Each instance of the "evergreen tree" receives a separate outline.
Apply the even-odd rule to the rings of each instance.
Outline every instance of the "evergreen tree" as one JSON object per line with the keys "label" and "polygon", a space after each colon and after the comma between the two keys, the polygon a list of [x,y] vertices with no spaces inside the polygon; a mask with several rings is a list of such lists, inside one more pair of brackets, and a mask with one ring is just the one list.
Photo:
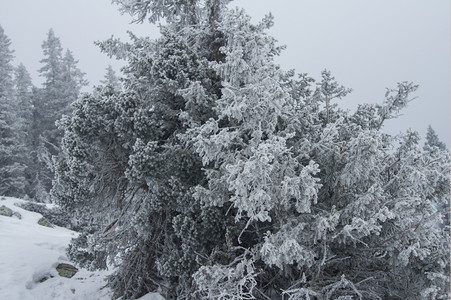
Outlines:
{"label": "evergreen tree", "polygon": [[15,99],[17,106],[16,114],[20,125],[18,129],[21,156],[20,161],[26,167],[24,175],[26,180],[25,185],[25,194],[30,195],[30,190],[33,179],[32,170],[34,164],[32,154],[34,150],[32,146],[33,118],[33,93],[34,87],[32,83],[30,75],[23,64],[19,64],[15,71],[14,83]]}
{"label": "evergreen tree", "polygon": [[98,44],[102,50],[129,62],[124,69],[123,90],[100,88],[76,102],[73,116],[66,116],[60,124],[64,132],[62,151],[58,159],[53,193],[63,207],[74,212],[85,229],[84,234],[72,243],[68,255],[91,267],[106,267],[108,261],[119,267],[109,280],[116,297],[135,298],[158,288],[165,297],[212,299],[269,299],[286,297],[290,299],[445,299],[449,293],[449,228],[439,207],[449,202],[449,154],[445,151],[429,152],[421,149],[418,134],[410,131],[396,137],[381,132],[384,124],[405,108],[417,86],[408,82],[399,83],[396,88],[388,89],[382,104],[359,106],[355,113],[342,110],[331,101],[344,96],[351,91],[339,85],[327,70],[317,84],[304,74],[295,79],[293,72],[284,72],[273,60],[282,51],[266,30],[273,24],[270,15],[254,26],[243,10],[227,10],[225,0],[188,1],[115,1],[140,21],[166,19],[159,39],[153,41],[131,35],[132,42],[124,44],[114,38]]}
{"label": "evergreen tree", "polygon": [[155,23],[161,19],[164,19],[171,23],[175,23],[181,26],[188,25],[193,25],[197,23],[197,16],[199,8],[198,4],[200,0],[171,0],[167,1],[161,0],[128,1],[120,0],[113,0],[113,3],[119,5],[120,9],[123,13],[127,13],[135,17],[137,22],[142,22],[147,18],[151,23]]}
{"label": "evergreen tree", "polygon": [[116,74],[111,65],[110,64],[107,68],[105,76],[104,75],[104,80],[100,81],[103,85],[111,87],[114,91],[120,91],[122,88],[121,83],[119,79]]}
{"label": "evergreen tree", "polygon": [[57,128],[56,123],[63,115],[67,115],[71,113],[72,109],[71,105],[78,97],[83,86],[87,84],[84,78],[84,74],[78,69],[77,64],[79,62],[74,59],[72,54],[68,49],[63,56],[63,51],[60,40],[51,29],[48,33],[47,38],[42,45],[44,57],[40,62],[44,65],[39,69],[40,74],[45,80],[42,88],[37,90],[34,97],[33,136],[34,158],[37,163],[34,167],[34,179],[32,196],[39,201],[48,201],[48,193],[51,187],[53,176],[53,167],[52,156],[58,154],[62,135],[62,131]]}
{"label": "evergreen tree", "polygon": [[436,147],[441,150],[446,150],[446,144],[441,141],[440,140],[438,136],[434,130],[431,125],[429,125],[427,130],[426,141],[424,146],[424,150],[428,151],[432,151],[433,147]]}
{"label": "evergreen tree", "polygon": [[[429,158],[432,162],[435,159],[440,159],[441,156],[446,155],[449,151],[446,146],[445,143],[440,140],[438,136],[435,132],[431,125],[429,125],[427,131],[426,140],[423,149],[429,156]],[[443,226],[448,229],[450,225],[450,211],[451,209],[449,201],[444,201],[436,206],[443,215]],[[444,168],[441,172],[446,172],[446,166],[441,166]]]}
{"label": "evergreen tree", "polygon": [[[191,195],[190,189],[202,180],[201,162],[193,151],[181,145],[178,135],[185,132],[190,123],[204,123],[214,112],[209,109],[211,101],[217,97],[217,89],[207,75],[214,73],[205,58],[197,55],[187,43],[187,37],[179,37],[170,27],[162,31],[162,37],[155,42],[134,37],[134,44],[120,45],[119,49],[128,48],[126,56],[130,64],[124,70],[123,91],[100,87],[95,93],[86,96],[76,103],[73,117],[64,119],[62,126],[66,130],[63,142],[63,152],[57,166],[57,179],[54,189],[54,194],[66,208],[76,211],[88,228],[104,228],[90,235],[88,248],[94,249],[91,254],[83,253],[85,258],[96,258],[90,265],[105,266],[105,254],[117,253],[123,263],[116,274],[110,280],[118,295],[137,297],[147,291],[163,278],[170,281],[164,293],[176,295],[187,292],[196,268],[196,253],[210,253],[225,234],[224,209],[214,210],[200,210],[200,205]],[[80,256],[80,252],[73,247],[72,256]],[[191,38],[201,38],[193,32]],[[102,47],[112,45],[108,40]],[[89,215],[90,220],[86,220],[83,215]]]}
{"label": "evergreen tree", "polygon": [[1,74],[0,80],[1,84],[0,86],[1,96],[3,97],[10,96],[13,84],[12,80],[12,76],[13,68],[11,64],[14,57],[13,55],[14,51],[10,49],[11,42],[5,33],[3,28],[0,26],[0,34],[1,40],[0,47],[1,53],[0,51],[1,57],[0,55],[1,70],[0,68]]}
{"label": "evergreen tree", "polygon": [[23,196],[25,185],[24,171],[25,167],[21,162],[20,156],[24,154],[20,152],[20,121],[16,114],[18,107],[14,98],[13,67],[11,63],[13,59],[13,52],[10,48],[11,41],[6,35],[2,27],[0,25],[0,179],[0,195],[17,196]]}
{"label": "evergreen tree", "polygon": [[14,82],[16,101],[18,109],[18,113],[20,117],[23,121],[24,131],[28,132],[31,125],[32,113],[32,105],[33,89],[34,87],[32,83],[31,77],[25,66],[21,63],[15,70]]}

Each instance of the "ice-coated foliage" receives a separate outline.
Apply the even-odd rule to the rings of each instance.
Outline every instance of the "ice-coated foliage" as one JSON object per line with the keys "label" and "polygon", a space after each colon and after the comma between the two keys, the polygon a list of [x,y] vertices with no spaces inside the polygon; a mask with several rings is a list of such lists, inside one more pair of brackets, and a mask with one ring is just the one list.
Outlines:
{"label": "ice-coated foliage", "polygon": [[[214,74],[207,59],[195,52],[197,46],[188,44],[188,36],[179,36],[169,27],[162,31],[162,37],[156,41],[132,36],[132,44],[110,47],[112,43],[100,43],[101,48],[113,55],[119,53],[127,58],[128,64],[123,70],[123,89],[119,91],[108,86],[100,87],[91,95],[86,95],[76,102],[73,116],[64,118],[60,123],[65,132],[63,140],[63,152],[56,164],[57,176],[53,192],[65,207],[74,211],[90,230],[86,249],[108,253],[110,261],[121,266],[116,274],[111,277],[111,284],[116,290],[117,296],[137,297],[159,286],[166,295],[184,294],[190,289],[191,276],[197,269],[197,253],[209,255],[225,235],[225,224],[228,220],[223,218],[226,209],[200,209],[200,203],[191,196],[191,189],[203,179],[200,160],[195,152],[184,146],[178,135],[185,133],[188,124],[201,124],[208,115],[214,115],[211,103],[217,96],[217,89],[208,74]],[[193,32],[191,38],[203,40]],[[107,259],[98,255],[97,259]]]}
{"label": "ice-coated foliage", "polygon": [[250,253],[246,253],[241,256],[237,257],[233,262],[226,266],[216,264],[212,266],[201,266],[194,276],[193,276],[197,286],[197,290],[195,296],[201,299],[232,299],[236,300],[243,299],[255,299],[254,292],[257,285],[256,277],[258,276],[252,259],[246,258],[246,254]]}
{"label": "ice-coated foliage", "polygon": [[174,22],[180,21],[184,23],[193,24],[196,20],[197,11],[198,9],[197,4],[199,0],[157,0],[143,0],[145,1],[137,0],[114,0],[113,3],[119,5],[121,12],[130,14],[135,17],[135,22],[142,22],[147,18],[152,24],[162,19],[166,19],[170,22]]}
{"label": "ice-coated foliage", "polygon": [[306,75],[283,71],[273,60],[283,50],[266,31],[273,23],[270,15],[254,26],[243,10],[226,8],[227,1],[113,1],[140,21],[166,19],[167,25],[161,27],[161,37],[155,40],[130,35],[131,43],[123,43],[114,38],[97,44],[109,55],[128,60],[123,70],[122,90],[107,84],[84,96],[74,104],[74,113],[59,122],[64,134],[61,154],[56,161],[56,178],[52,192],[64,208],[74,213],[85,234],[72,243],[69,254],[85,266],[104,267],[111,262],[119,267],[109,279],[117,297],[136,298],[152,290],[159,290],[166,298],[193,299],[373,299],[446,299],[449,295],[449,215],[445,214],[449,199],[450,156],[430,131],[424,150],[416,131],[390,136],[382,131],[384,123],[398,116],[418,86],[404,81],[387,91],[381,105],[362,104],[353,112],[341,110],[337,101],[352,92],[338,83],[326,69],[317,83]]}
{"label": "ice-coated foliage", "polygon": [[233,0],[113,0],[112,3],[117,4],[121,12],[129,14],[134,17],[134,22],[143,22],[147,19],[149,22],[154,23],[163,19],[179,28],[196,25],[206,20],[212,25],[217,21],[220,12],[224,5]]}

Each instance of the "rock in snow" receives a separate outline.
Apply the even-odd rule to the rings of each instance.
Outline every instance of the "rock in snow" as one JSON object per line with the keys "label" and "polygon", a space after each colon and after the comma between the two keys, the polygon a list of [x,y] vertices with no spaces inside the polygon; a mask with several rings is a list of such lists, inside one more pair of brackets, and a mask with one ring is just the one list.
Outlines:
{"label": "rock in snow", "polygon": [[[40,299],[45,300],[49,299],[74,300],[83,299],[96,300],[111,299],[112,291],[106,287],[106,277],[112,271],[103,271],[91,272],[81,268],[75,274],[73,269],[67,267],[70,263],[67,258],[65,252],[67,246],[72,238],[78,236],[76,232],[57,226],[51,228],[38,225],[38,220],[42,218],[40,214],[27,211],[14,205],[26,202],[26,201],[13,198],[1,197],[0,206],[15,211],[21,215],[21,219],[8,216],[0,215],[0,299],[17,300]],[[71,278],[60,277],[57,270],[58,266],[63,266],[67,273],[73,273]],[[163,299],[159,294],[151,293],[140,299],[147,300],[158,300]]]}
{"label": "rock in snow", "polygon": [[4,205],[3,204],[0,208],[0,215],[10,217],[13,215],[13,211],[9,208]]}
{"label": "rock in snow", "polygon": [[78,271],[78,269],[72,265],[71,264],[61,263],[56,267],[57,273],[58,271],[59,276],[68,278],[72,278]]}

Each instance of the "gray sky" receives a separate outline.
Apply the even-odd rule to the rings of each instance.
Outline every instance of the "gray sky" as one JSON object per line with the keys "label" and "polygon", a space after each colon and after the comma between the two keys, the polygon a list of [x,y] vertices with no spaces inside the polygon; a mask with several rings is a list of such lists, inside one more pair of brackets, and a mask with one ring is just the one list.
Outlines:
{"label": "gray sky", "polygon": [[[277,60],[286,69],[294,69],[300,73],[307,73],[317,79],[324,68],[329,69],[340,83],[353,89],[353,93],[341,101],[342,107],[354,109],[359,102],[382,102],[386,87],[395,87],[398,81],[412,81],[420,85],[417,97],[399,119],[389,121],[386,126],[386,132],[395,133],[411,128],[418,131],[424,136],[427,127],[430,123],[443,141],[450,145],[450,82],[450,0],[444,0],[278,0],[236,0],[230,5],[242,7],[257,21],[270,11],[275,16],[275,26],[269,31],[287,48]],[[126,30],[130,30],[140,36],[158,37],[156,26],[146,24],[130,25],[131,18],[127,15],[121,16],[116,7],[107,0],[0,0],[0,23],[11,40],[17,63],[22,62],[33,76],[35,84],[41,83],[37,75],[42,57],[41,45],[49,29],[53,28],[65,48],[69,48],[79,62],[80,69],[86,73],[91,85],[98,84],[105,74],[105,69],[109,63],[118,71],[121,64],[108,58],[92,43],[97,40],[103,40],[113,35],[127,40]]]}

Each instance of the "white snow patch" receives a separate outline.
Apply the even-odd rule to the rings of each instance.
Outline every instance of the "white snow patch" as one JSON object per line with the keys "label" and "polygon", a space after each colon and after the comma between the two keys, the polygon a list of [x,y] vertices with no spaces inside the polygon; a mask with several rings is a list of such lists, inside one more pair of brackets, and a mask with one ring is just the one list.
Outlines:
{"label": "white snow patch", "polygon": [[[5,197],[0,197],[0,206],[4,205],[16,212],[23,218],[0,216],[0,299],[17,300],[45,300],[49,299],[68,300],[104,300],[112,298],[112,291],[106,285],[106,277],[113,271],[98,271],[92,272],[82,268],[71,278],[64,278],[59,276],[55,268],[60,263],[70,263],[65,252],[70,240],[78,235],[78,233],[61,227],[48,228],[37,224],[42,215],[22,209],[15,204],[28,202],[20,199]],[[165,300],[159,293],[150,293],[138,299],[143,300]],[[43,282],[39,281],[44,278],[48,278]]]}
{"label": "white snow patch", "polygon": [[[39,299],[87,299],[91,300],[100,299],[111,299],[112,291],[106,287],[105,277],[112,271],[102,271],[92,272],[82,269],[70,279],[59,276],[55,268],[60,263],[70,263],[65,253],[66,248],[72,238],[78,236],[76,232],[60,227],[49,228],[36,224],[42,216],[40,214],[27,211],[14,204],[27,202],[16,198],[0,197],[0,206],[4,205],[12,210],[21,214],[22,218],[0,216],[0,299],[16,300]],[[38,282],[44,277],[49,278],[43,282]]]}

